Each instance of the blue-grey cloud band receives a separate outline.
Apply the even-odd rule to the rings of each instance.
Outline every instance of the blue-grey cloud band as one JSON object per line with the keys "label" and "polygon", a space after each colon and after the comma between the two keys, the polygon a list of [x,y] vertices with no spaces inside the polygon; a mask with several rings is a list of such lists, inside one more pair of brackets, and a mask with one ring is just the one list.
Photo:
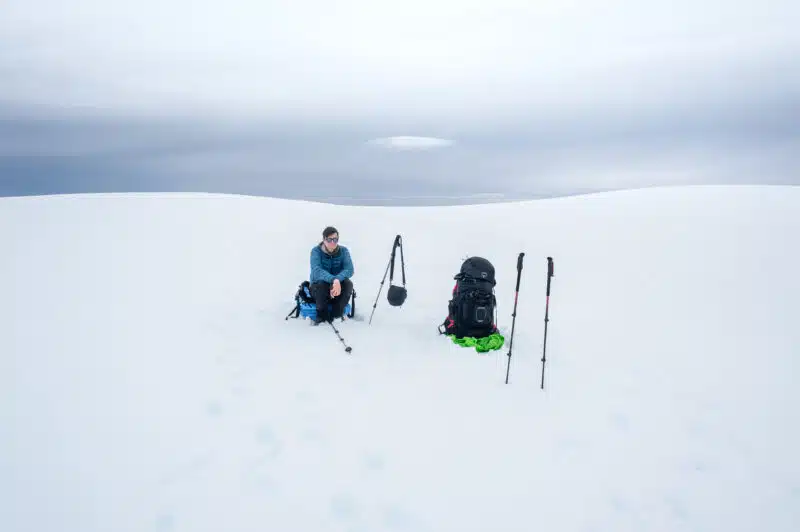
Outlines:
{"label": "blue-grey cloud band", "polygon": [[[299,197],[312,191],[353,202],[380,199],[485,194],[524,197],[662,184],[705,183],[799,183],[800,39],[792,21],[800,20],[798,2],[661,2],[636,7],[620,1],[556,3],[505,0],[426,3],[414,0],[393,7],[353,1],[280,3],[233,0],[229,3],[86,0],[74,6],[51,0],[5,1],[0,35],[0,195],[115,190],[197,190]],[[429,137],[428,150],[395,149],[412,137]],[[336,183],[335,194],[327,192],[331,180]],[[379,139],[400,138],[391,145]]]}

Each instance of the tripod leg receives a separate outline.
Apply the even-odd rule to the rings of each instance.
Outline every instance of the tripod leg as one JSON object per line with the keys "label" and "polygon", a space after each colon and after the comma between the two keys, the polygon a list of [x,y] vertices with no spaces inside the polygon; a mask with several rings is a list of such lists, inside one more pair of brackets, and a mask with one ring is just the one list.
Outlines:
{"label": "tripod leg", "polygon": [[376,297],[370,317],[369,324],[371,324],[372,318],[374,314],[377,304],[379,297],[388,274],[389,268],[392,262],[390,258],[388,263],[382,280],[380,284],[379,291]]}

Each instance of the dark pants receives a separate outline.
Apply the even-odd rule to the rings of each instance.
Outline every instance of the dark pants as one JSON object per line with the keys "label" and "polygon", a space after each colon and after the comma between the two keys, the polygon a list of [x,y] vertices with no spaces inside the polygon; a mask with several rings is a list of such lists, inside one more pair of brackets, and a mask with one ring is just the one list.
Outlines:
{"label": "dark pants", "polygon": [[[341,286],[341,291],[338,297],[330,298],[331,283],[319,281],[311,285],[311,292],[316,304],[317,319],[322,320],[335,319],[343,316],[344,310],[352,295],[353,287],[352,282],[348,279],[340,282]],[[328,315],[328,304],[332,302],[332,314]]]}

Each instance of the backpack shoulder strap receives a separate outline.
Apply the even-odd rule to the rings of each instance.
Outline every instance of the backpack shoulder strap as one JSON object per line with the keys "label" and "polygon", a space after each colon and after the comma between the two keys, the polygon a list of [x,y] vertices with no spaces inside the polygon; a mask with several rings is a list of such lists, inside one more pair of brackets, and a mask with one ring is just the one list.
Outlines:
{"label": "backpack shoulder strap", "polygon": [[[298,300],[298,304],[301,301],[308,304],[314,304],[315,302],[311,293],[310,286],[310,282],[307,280],[301,283],[296,294],[296,299]],[[306,292],[307,289],[308,295]]]}
{"label": "backpack shoulder strap", "polygon": [[389,276],[390,285],[393,279],[396,254],[396,251],[399,247],[400,251],[401,268],[402,278],[402,283],[405,288],[406,282],[404,266],[404,258],[403,253],[402,240],[401,235],[398,234],[395,238],[393,245],[391,256],[390,277]]}

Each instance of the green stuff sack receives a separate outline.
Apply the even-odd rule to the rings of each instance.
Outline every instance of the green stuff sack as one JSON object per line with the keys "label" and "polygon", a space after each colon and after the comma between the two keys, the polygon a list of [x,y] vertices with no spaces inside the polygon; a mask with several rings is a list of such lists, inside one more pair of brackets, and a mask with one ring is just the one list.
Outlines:
{"label": "green stuff sack", "polygon": [[454,343],[462,347],[474,347],[478,353],[484,353],[493,350],[500,350],[504,344],[504,337],[498,333],[494,333],[488,336],[480,338],[468,337],[458,338],[454,335],[448,335]]}

